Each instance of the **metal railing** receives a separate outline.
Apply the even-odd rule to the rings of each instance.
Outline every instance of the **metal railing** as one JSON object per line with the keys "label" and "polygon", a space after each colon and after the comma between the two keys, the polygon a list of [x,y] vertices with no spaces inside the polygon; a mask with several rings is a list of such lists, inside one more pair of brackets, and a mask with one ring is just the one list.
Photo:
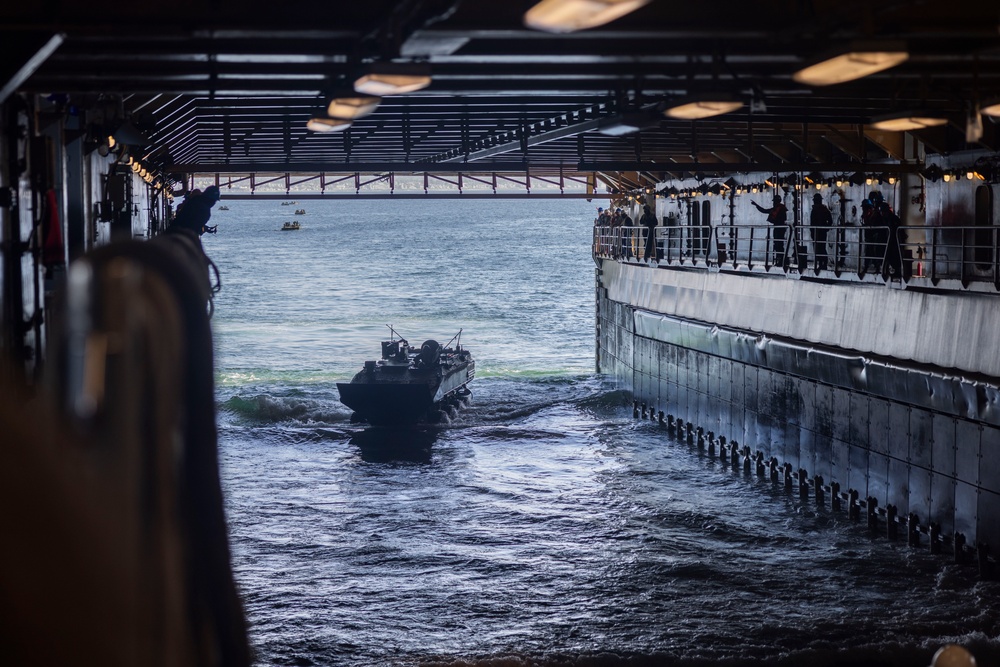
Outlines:
{"label": "metal railing", "polygon": [[900,243],[904,256],[913,258],[915,276],[928,279],[934,285],[946,280],[958,281],[966,288],[978,283],[992,283],[995,289],[1000,290],[1000,227],[970,226],[953,226],[949,227],[914,227],[904,228],[907,232],[906,239]]}
{"label": "metal railing", "polygon": [[638,263],[654,262],[658,266],[715,268],[720,270],[809,274],[831,278],[911,282],[915,280],[935,285],[951,281],[964,288],[992,286],[1000,292],[1000,227],[955,226],[945,227],[899,226],[894,233],[888,226],[777,227],[769,224],[701,225],[657,226],[650,244],[647,228],[638,226],[620,227],[594,226],[593,250],[595,257]]}

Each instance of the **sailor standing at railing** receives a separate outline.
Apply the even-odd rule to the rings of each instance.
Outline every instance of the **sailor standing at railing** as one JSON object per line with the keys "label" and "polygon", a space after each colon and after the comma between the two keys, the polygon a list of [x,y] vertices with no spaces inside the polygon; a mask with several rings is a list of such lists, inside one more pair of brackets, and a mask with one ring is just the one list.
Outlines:
{"label": "sailor standing at railing", "polygon": [[216,233],[216,226],[211,226],[207,224],[211,217],[211,208],[220,200],[220,191],[218,187],[213,185],[206,188],[203,192],[193,191],[186,196],[184,202],[179,206],[170,228],[171,230],[186,229],[201,235],[205,233]]}
{"label": "sailor standing at railing", "polygon": [[622,257],[628,259],[634,256],[636,250],[633,246],[633,237],[634,231],[632,228],[634,224],[632,219],[625,210],[618,208],[617,213],[619,216],[619,222],[622,232]]}
{"label": "sailor standing at railing", "polygon": [[760,211],[767,214],[767,221],[774,226],[774,251],[775,255],[774,264],[780,264],[784,269],[788,268],[788,260],[785,249],[785,239],[787,227],[787,207],[784,206],[781,196],[776,194],[773,198],[773,206],[770,208],[765,208],[754,202],[750,202]]}
{"label": "sailor standing at railing", "polygon": [[814,246],[815,267],[816,271],[827,270],[828,266],[827,243],[827,233],[833,225],[832,215],[829,209],[823,202],[822,194],[816,193],[813,198],[813,205],[810,216],[810,231]]}
{"label": "sailor standing at railing", "polygon": [[604,213],[603,207],[597,207],[597,215],[594,220],[595,232],[595,252],[602,255],[605,251],[605,242],[608,232],[608,221]]}
{"label": "sailor standing at railing", "polygon": [[653,213],[650,206],[644,204],[644,211],[638,223],[646,229],[646,235],[643,259],[648,262],[657,259],[655,248],[655,235],[657,223],[656,217]]}
{"label": "sailor standing at railing", "polygon": [[886,243],[885,250],[885,263],[883,267],[883,278],[888,279],[892,277],[901,278],[902,274],[901,240],[901,220],[888,203],[883,200],[877,205],[881,223],[889,228],[881,231]]}
{"label": "sailor standing at railing", "polygon": [[624,242],[621,227],[621,218],[618,211],[611,209],[610,215],[611,239],[611,253],[614,258],[620,258]]}
{"label": "sailor standing at railing", "polygon": [[864,238],[864,256],[861,262],[861,266],[865,272],[871,271],[879,274],[883,269],[883,259],[885,254],[888,235],[883,227],[888,223],[882,218],[883,212],[881,205],[885,202],[881,193],[873,190],[862,204],[862,222]]}

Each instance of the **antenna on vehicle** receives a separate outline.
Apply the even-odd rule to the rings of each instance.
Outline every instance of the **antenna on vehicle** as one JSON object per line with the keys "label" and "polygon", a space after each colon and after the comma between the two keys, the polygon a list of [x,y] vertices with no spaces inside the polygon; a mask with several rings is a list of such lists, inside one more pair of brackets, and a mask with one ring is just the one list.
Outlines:
{"label": "antenna on vehicle", "polygon": [[390,330],[392,337],[397,337],[404,343],[408,344],[408,343],[404,337],[399,334],[394,329],[391,324],[386,324],[386,325]]}
{"label": "antenna on vehicle", "polygon": [[461,350],[460,341],[460,337],[463,330],[460,328],[459,332],[450,340],[448,342],[444,347],[447,348],[451,345],[452,342],[457,340],[456,346],[456,350]]}

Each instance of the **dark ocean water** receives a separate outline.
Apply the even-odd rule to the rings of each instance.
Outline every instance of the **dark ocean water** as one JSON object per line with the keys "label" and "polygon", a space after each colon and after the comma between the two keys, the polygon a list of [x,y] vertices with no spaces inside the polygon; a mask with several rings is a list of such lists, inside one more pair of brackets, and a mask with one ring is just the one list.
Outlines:
{"label": "dark ocean water", "polygon": [[[981,665],[1000,664],[1000,583],[979,581],[975,569],[869,534],[863,526],[712,460],[653,424],[634,420],[626,396],[594,371],[594,266],[589,250],[594,205],[583,202],[304,202],[286,207],[276,202],[225,202],[231,210],[214,212],[220,233],[203,239],[224,281],[214,317],[222,467],[238,583],[242,588],[260,665],[802,665],[928,665],[934,650],[951,641],[973,648]],[[385,436],[352,424],[335,388],[376,355],[388,322],[412,341],[446,340],[463,327],[462,342],[478,359],[473,405],[449,426]],[[297,208],[306,208],[300,231],[278,232]]]}

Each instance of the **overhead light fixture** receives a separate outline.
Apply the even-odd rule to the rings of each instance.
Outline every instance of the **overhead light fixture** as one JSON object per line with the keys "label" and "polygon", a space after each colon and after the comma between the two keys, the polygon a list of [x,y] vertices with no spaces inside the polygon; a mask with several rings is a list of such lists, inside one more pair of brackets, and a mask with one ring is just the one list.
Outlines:
{"label": "overhead light fixture", "polygon": [[855,44],[844,50],[829,54],[794,73],[792,78],[797,82],[809,85],[820,86],[842,83],[862,78],[893,67],[907,60],[910,55],[902,42],[885,42],[874,44]]}
{"label": "overhead light fixture", "polygon": [[348,120],[329,118],[314,117],[309,119],[306,125],[307,129],[316,132],[327,133],[341,131],[345,130],[351,126],[352,122]]}
{"label": "overhead light fixture", "polygon": [[650,0],[541,0],[524,14],[524,22],[527,27],[548,32],[567,33],[600,26],[615,20],[647,4]]}
{"label": "overhead light fixture", "polygon": [[915,112],[911,111],[891,114],[874,118],[870,126],[874,129],[889,131],[912,131],[945,125],[948,120],[935,113],[921,112]]}
{"label": "overhead light fixture", "polygon": [[146,146],[150,145],[150,141],[141,130],[134,125],[131,121],[125,121],[111,135],[117,142],[137,146]]}
{"label": "overhead light fixture", "polygon": [[421,64],[401,63],[376,63],[369,66],[359,78],[354,82],[354,90],[362,94],[379,97],[402,94],[417,91],[429,86],[432,80],[431,73],[429,66]]}
{"label": "overhead light fixture", "polygon": [[639,131],[640,128],[628,123],[620,122],[612,122],[599,128],[598,132],[607,136],[621,136],[633,133]]}
{"label": "overhead light fixture", "polygon": [[381,98],[376,96],[362,96],[346,94],[335,96],[330,102],[327,108],[327,114],[333,118],[349,120],[356,120],[367,116],[374,112],[381,102]]}
{"label": "overhead light fixture", "polygon": [[599,133],[610,136],[621,136],[659,125],[662,118],[655,109],[645,109],[645,110],[625,112],[618,115],[607,118],[600,123],[597,129]]}
{"label": "overhead light fixture", "polygon": [[727,93],[716,93],[689,97],[675,101],[664,111],[664,115],[675,119],[696,120],[712,117],[736,111],[744,106],[744,102]]}

